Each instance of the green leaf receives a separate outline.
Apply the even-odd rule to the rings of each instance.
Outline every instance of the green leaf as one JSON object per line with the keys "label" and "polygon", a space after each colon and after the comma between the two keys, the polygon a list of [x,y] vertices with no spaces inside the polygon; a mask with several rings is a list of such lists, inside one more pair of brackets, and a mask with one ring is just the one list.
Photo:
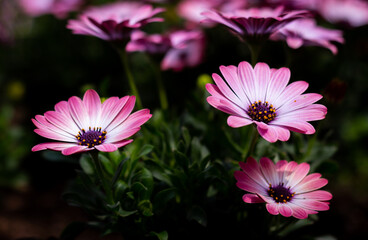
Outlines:
{"label": "green leaf", "polygon": [[182,129],[182,134],[186,148],[187,150],[189,147],[191,142],[191,138],[189,132],[187,128],[183,126]]}
{"label": "green leaf", "polygon": [[195,205],[188,211],[187,216],[187,218],[190,222],[190,220],[194,220],[200,224],[200,225],[205,226],[207,225],[207,216],[204,210],[200,207],[196,205]]}
{"label": "green leaf", "polygon": [[175,198],[176,194],[176,188],[168,188],[159,192],[155,195],[154,202],[155,209],[158,208],[158,209],[165,208],[166,204],[171,200]]}
{"label": "green leaf", "polygon": [[119,209],[116,213],[120,216],[123,217],[127,217],[134,214],[138,212],[138,210],[128,211],[121,208],[121,205]]}
{"label": "green leaf", "polygon": [[185,156],[182,152],[176,151],[174,151],[174,155],[176,162],[177,165],[186,171],[188,170],[189,160],[186,155]]}
{"label": "green leaf", "polygon": [[144,156],[149,154],[154,148],[154,146],[152,145],[147,144],[142,147],[138,156],[138,158],[140,158]]}
{"label": "green leaf", "polygon": [[120,200],[122,199],[124,193],[128,188],[128,184],[121,180],[118,180],[115,185],[115,199]]}
{"label": "green leaf", "polygon": [[151,231],[150,234],[151,236],[155,236],[160,240],[167,240],[168,238],[168,233],[165,231],[163,231],[159,233]]}
{"label": "green leaf", "polygon": [[141,212],[143,215],[148,217],[153,215],[153,208],[152,203],[148,200],[143,200],[138,203],[138,208]]}
{"label": "green leaf", "polygon": [[129,159],[127,158],[126,158],[122,160],[119,164],[114,174],[111,184],[111,186],[114,186],[120,175],[123,168],[124,163]]}
{"label": "green leaf", "polygon": [[79,162],[81,167],[86,174],[92,175],[94,172],[94,167],[93,163],[91,159],[88,154],[83,154],[81,157]]}

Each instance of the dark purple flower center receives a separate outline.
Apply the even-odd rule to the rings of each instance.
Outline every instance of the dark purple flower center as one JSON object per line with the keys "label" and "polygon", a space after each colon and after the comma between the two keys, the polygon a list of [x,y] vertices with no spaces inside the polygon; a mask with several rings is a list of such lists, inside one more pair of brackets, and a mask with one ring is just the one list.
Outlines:
{"label": "dark purple flower center", "polygon": [[99,127],[100,128],[93,128],[93,130],[90,126],[88,131],[85,131],[85,129],[81,129],[81,130],[76,137],[78,141],[79,145],[86,146],[87,146],[90,148],[94,147],[94,146],[102,144],[106,138],[107,131],[100,131],[103,130]]}
{"label": "dark purple flower center", "polygon": [[290,186],[289,188],[284,187],[284,185],[283,183],[273,187],[270,183],[269,188],[267,192],[269,196],[273,198],[277,203],[284,203],[288,202],[292,199],[295,194],[295,192],[291,192],[290,190]]}
{"label": "dark purple flower center", "polygon": [[257,101],[252,104],[249,107],[247,111],[247,114],[255,121],[257,121],[267,123],[275,119],[276,115],[276,111],[272,104],[270,106],[269,103],[267,101],[262,103],[261,101]]}

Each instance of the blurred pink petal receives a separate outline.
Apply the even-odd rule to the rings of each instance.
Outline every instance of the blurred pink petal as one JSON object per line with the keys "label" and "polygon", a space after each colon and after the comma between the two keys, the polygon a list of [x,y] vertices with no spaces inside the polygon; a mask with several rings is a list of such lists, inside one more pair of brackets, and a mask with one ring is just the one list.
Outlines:
{"label": "blurred pink petal", "polygon": [[132,32],[132,30],[140,28],[148,23],[152,22],[163,21],[163,18],[154,18],[153,16],[165,10],[161,8],[154,8],[150,5],[134,2],[117,2],[104,5],[91,7],[79,15],[78,19],[74,20],[69,20],[67,28],[72,30],[73,34],[78,34],[94,36],[109,41],[121,41],[129,39]]}
{"label": "blurred pink petal", "polygon": [[329,29],[317,26],[315,19],[298,19],[286,25],[270,36],[271,40],[286,40],[287,44],[292,48],[298,48],[303,45],[308,46],[319,46],[324,47],[330,50],[333,54],[337,54],[337,47],[331,42],[344,43],[343,32],[338,30]]}
{"label": "blurred pink petal", "polygon": [[23,9],[25,13],[31,16],[38,16],[46,14],[52,14],[59,18],[65,18],[69,12],[74,11],[79,9],[85,1],[86,0],[18,0],[19,5]]}
{"label": "blurred pink petal", "polygon": [[201,14],[205,17],[204,23],[210,22],[211,23],[219,23],[228,27],[232,31],[238,35],[244,40],[256,40],[267,39],[270,35],[278,30],[285,25],[297,19],[304,18],[310,14],[306,11],[291,11],[287,12],[283,10],[283,7],[278,7],[274,9],[265,7],[263,8],[254,8],[238,10],[231,12],[223,12],[211,10],[209,11],[205,11]]}

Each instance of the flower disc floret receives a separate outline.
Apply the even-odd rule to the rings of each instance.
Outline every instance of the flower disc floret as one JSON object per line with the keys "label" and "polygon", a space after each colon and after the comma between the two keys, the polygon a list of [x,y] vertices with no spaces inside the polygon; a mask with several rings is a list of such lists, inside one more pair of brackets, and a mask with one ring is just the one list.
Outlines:
{"label": "flower disc floret", "polygon": [[79,131],[77,136],[76,137],[79,143],[79,145],[86,146],[87,146],[90,148],[94,147],[94,146],[102,144],[106,138],[107,131],[101,131],[101,128],[93,128],[89,127],[89,130],[85,131],[85,129],[83,129],[80,131]]}
{"label": "flower disc floret", "polygon": [[255,121],[257,121],[267,123],[275,119],[276,115],[276,111],[272,104],[270,106],[269,103],[267,101],[263,103],[259,100],[250,105],[247,112],[250,117]]}

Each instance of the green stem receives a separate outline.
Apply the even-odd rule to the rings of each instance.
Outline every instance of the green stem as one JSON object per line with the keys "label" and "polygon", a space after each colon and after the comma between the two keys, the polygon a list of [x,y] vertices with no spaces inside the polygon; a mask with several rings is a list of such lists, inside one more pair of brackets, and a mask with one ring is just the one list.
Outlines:
{"label": "green stem", "polygon": [[107,198],[107,203],[110,204],[114,204],[114,202],[113,193],[111,188],[108,183],[107,183],[103,172],[101,163],[98,157],[98,151],[91,151],[90,154],[90,156],[93,161],[96,173],[101,184],[103,188]]}
{"label": "green stem", "polygon": [[137,106],[140,110],[142,107],[142,102],[137,88],[134,80],[133,75],[130,69],[128,59],[127,53],[125,50],[125,48],[120,48],[117,48],[124,68],[124,70],[128,79],[129,84],[133,95],[136,97],[137,102]]}
{"label": "green stem", "polygon": [[252,40],[247,42],[247,44],[249,48],[251,55],[251,62],[253,67],[255,66],[258,60],[260,52],[265,42],[265,40],[263,39],[254,39]]}
{"label": "green stem", "polygon": [[150,58],[151,65],[155,75],[156,75],[155,77],[158,89],[159,97],[161,106],[163,110],[166,110],[168,107],[168,101],[166,92],[163,81],[161,72],[158,64],[157,64],[151,59]]}
{"label": "green stem", "polygon": [[246,145],[242,154],[242,159],[244,159],[245,160],[247,156],[249,156],[253,154],[258,138],[259,135],[257,131],[254,127],[251,127],[251,133],[248,135],[251,135],[251,141],[247,141]]}

